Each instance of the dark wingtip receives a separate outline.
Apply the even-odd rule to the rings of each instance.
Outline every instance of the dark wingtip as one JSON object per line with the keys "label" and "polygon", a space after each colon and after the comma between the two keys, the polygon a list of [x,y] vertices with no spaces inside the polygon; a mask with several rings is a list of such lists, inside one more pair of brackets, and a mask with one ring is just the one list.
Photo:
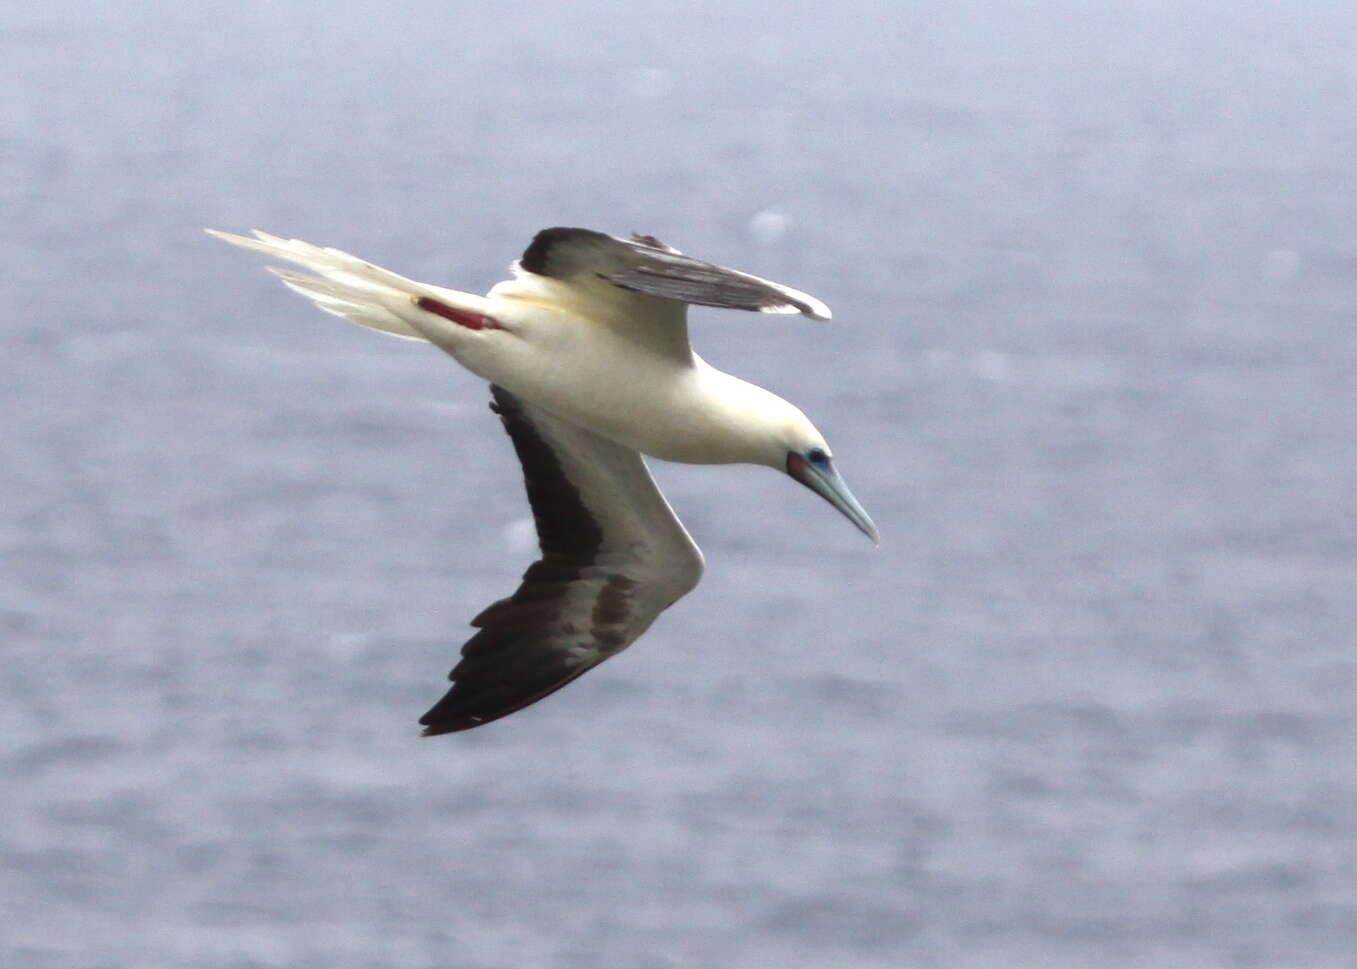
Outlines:
{"label": "dark wingtip", "polygon": [[418,722],[424,729],[421,736],[428,737],[464,731],[492,721],[499,717],[467,712],[466,703],[462,698],[453,696],[457,692],[455,687],[421,717]]}
{"label": "dark wingtip", "polygon": [[421,736],[431,736],[464,731],[496,721],[535,703],[554,693],[594,667],[597,663],[571,670],[559,678],[553,677],[542,683],[533,684],[521,692],[501,692],[488,693],[456,683],[418,722],[426,728]]}
{"label": "dark wingtip", "polygon": [[479,720],[454,725],[450,724],[426,725],[421,733],[421,737],[429,737],[438,736],[450,733],[459,732],[478,726],[487,721],[480,721]]}

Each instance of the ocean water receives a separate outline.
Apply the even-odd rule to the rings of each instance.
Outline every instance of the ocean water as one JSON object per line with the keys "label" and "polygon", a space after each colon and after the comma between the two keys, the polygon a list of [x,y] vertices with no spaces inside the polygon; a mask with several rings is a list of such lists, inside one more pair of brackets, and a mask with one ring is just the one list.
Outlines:
{"label": "ocean water", "polygon": [[[122,4],[108,10],[60,0],[0,11],[0,337],[0,454],[0,964],[17,969],[434,969],[1065,967],[1347,967],[1357,958],[1357,380],[1356,12],[1346,3],[1041,3],[635,4]],[[543,703],[483,730],[423,741],[414,720],[440,695],[471,615],[510,589],[531,556],[516,465],[478,382],[431,348],[385,339],[314,311],[200,227],[266,229],[344,248],[417,278],[484,291],[537,229],[553,223],[652,233],[692,253],[805,288],[832,304],[833,323],[695,311],[694,339],[709,361],[787,395],[815,419],[884,538],[876,550],[821,501],[764,469],[656,466],[657,477],[708,556],[706,580],[630,650]]]}

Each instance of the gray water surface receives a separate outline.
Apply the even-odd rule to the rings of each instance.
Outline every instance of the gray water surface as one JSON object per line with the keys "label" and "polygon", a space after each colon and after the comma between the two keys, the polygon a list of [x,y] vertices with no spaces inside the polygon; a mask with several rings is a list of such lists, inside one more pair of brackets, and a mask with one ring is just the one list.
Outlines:
{"label": "gray water surface", "polygon": [[[0,11],[0,329],[4,342],[0,527],[0,964],[17,969],[434,969],[823,969],[827,967],[1343,967],[1357,964],[1357,518],[1357,65],[1351,4],[1127,3],[1105,12],[1066,2],[789,5],[332,3],[50,3]],[[656,466],[657,477],[707,554],[707,578],[634,648],[538,706],[471,734],[421,741],[414,721],[440,694],[471,615],[510,589],[531,557],[516,465],[478,382],[431,348],[382,338],[316,312],[200,227],[261,228],[347,249],[413,277],[484,291],[538,228],[552,223],[654,233],[690,252],[810,290],[835,308],[834,323],[696,311],[694,338],[709,361],[778,390],[812,415],[884,536],[878,551],[818,499],[765,469]]]}

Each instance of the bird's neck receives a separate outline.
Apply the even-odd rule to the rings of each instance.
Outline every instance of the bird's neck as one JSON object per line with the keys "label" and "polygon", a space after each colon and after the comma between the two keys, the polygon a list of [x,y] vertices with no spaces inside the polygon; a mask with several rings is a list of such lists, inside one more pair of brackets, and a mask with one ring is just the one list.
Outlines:
{"label": "bird's neck", "polygon": [[695,458],[677,458],[702,463],[752,463],[778,467],[784,459],[773,442],[779,438],[782,425],[795,408],[783,399],[761,387],[714,368],[694,353],[691,385],[693,389],[683,410],[689,436],[696,442],[695,451],[701,454]]}

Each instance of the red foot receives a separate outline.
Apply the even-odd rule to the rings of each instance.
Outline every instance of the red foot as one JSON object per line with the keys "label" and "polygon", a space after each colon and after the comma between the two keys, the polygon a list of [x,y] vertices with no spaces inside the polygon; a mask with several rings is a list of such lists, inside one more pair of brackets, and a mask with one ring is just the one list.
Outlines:
{"label": "red foot", "polygon": [[416,304],[419,308],[443,317],[461,326],[475,331],[490,329],[498,330],[504,328],[492,317],[457,309],[430,297],[424,296],[417,299]]}

